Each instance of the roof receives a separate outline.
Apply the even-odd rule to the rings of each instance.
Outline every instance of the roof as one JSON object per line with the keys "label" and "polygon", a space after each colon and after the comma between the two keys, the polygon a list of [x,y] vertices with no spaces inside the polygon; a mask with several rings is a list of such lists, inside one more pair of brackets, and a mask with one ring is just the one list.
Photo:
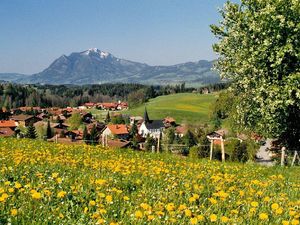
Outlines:
{"label": "roof", "polygon": [[13,120],[18,121],[25,121],[34,117],[35,116],[29,115],[19,114],[21,115],[16,115],[9,117]]}
{"label": "roof", "polygon": [[118,135],[123,134],[127,134],[129,133],[128,128],[126,125],[122,124],[118,124],[114,125],[115,124],[109,124],[111,125],[107,125],[107,128],[112,132],[110,133]]}
{"label": "roof", "polygon": [[14,131],[7,127],[3,128],[0,128],[0,137],[9,137],[14,135]]}
{"label": "roof", "polygon": [[148,113],[146,108],[145,106],[144,117],[143,118],[146,123],[149,123],[150,121]]}
{"label": "roof", "polygon": [[188,130],[187,127],[183,126],[178,126],[175,128],[176,132],[176,133],[181,134],[185,134],[187,131]]}
{"label": "roof", "polygon": [[144,122],[147,129],[151,130],[152,129],[159,129],[164,128],[164,124],[162,120],[151,120],[147,122]]}
{"label": "roof", "polygon": [[170,117],[166,117],[164,120],[165,123],[175,123],[176,121],[174,118]]}
{"label": "roof", "polygon": [[118,104],[116,103],[100,103],[99,105],[103,106],[101,107],[113,108],[117,107]]}
{"label": "roof", "polygon": [[129,141],[117,140],[108,140],[107,143],[108,146],[112,148],[123,148],[129,145],[130,143]]}
{"label": "roof", "polygon": [[22,110],[20,111],[25,111],[38,110],[38,111],[42,109],[39,107],[19,107],[18,109]]}
{"label": "roof", "polygon": [[13,120],[0,120],[0,126],[1,128],[8,127],[8,128],[11,127],[16,127],[17,126],[15,121]]}
{"label": "roof", "polygon": [[97,103],[88,102],[88,103],[83,104],[86,106],[93,106]]}

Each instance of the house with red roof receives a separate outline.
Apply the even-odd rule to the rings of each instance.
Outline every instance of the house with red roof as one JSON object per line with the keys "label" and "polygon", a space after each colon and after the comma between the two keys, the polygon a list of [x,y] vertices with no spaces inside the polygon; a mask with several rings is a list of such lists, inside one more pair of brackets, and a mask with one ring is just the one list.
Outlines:
{"label": "house with red roof", "polygon": [[109,124],[104,130],[102,133],[102,136],[107,137],[116,137],[117,139],[121,139],[125,140],[128,139],[129,135],[129,130],[127,125],[123,124]]}
{"label": "house with red roof", "polygon": [[0,120],[0,128],[10,128],[12,130],[16,130],[14,129],[18,126],[17,125],[16,121],[12,120]]}
{"label": "house with red roof", "polygon": [[5,128],[0,128],[0,137],[12,137],[15,133],[12,129],[8,127],[3,127]]}

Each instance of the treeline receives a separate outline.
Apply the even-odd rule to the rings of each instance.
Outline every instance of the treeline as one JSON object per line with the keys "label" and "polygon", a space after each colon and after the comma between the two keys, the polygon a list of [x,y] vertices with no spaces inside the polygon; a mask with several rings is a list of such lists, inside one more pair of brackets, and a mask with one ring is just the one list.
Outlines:
{"label": "treeline", "polygon": [[83,104],[87,102],[114,102],[119,100],[124,101],[128,101],[131,106],[142,104],[150,99],[158,96],[178,93],[191,92],[202,93],[204,89],[210,92],[217,91],[227,88],[228,84],[224,83],[209,85],[204,87],[196,88],[186,87],[184,83],[176,85],[158,86],[150,86],[138,84],[128,84],[118,83],[110,84],[88,85],[79,86],[73,85],[39,85],[35,84],[31,85],[25,85],[9,83],[0,83],[0,108],[4,108],[8,109],[26,106],[33,107],[37,106],[44,107],[64,107],[68,106],[75,107]]}
{"label": "treeline", "polygon": [[111,84],[89,85],[80,86],[66,85],[24,85],[8,83],[2,83],[0,86],[0,107],[4,107],[8,109],[24,106],[35,107],[33,106],[48,107],[62,107],[71,106],[75,107],[87,102],[108,102],[122,100],[126,100],[128,94],[147,87],[139,84]]}
{"label": "treeline", "polygon": [[129,105],[130,107],[134,107],[144,103],[148,101],[149,99],[154,98],[158,96],[174,94],[179,93],[207,93],[216,92],[228,88],[230,84],[231,83],[227,82],[225,83],[218,83],[200,87],[199,88],[191,87],[187,87],[186,88],[185,83],[175,85],[157,86],[148,86],[139,90],[133,92],[128,95],[128,99]]}

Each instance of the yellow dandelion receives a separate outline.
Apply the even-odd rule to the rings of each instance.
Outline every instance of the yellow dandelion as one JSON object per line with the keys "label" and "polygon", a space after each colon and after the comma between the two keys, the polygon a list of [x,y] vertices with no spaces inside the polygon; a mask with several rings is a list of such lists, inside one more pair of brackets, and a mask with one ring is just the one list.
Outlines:
{"label": "yellow dandelion", "polygon": [[53,179],[57,178],[59,174],[60,173],[55,173],[57,172],[53,173],[51,174],[53,175],[51,175]]}
{"label": "yellow dandelion", "polygon": [[166,208],[168,211],[172,211],[176,208],[175,207],[174,203],[168,203],[166,207]]}
{"label": "yellow dandelion", "polygon": [[205,219],[203,215],[198,215],[197,217],[198,221],[204,221],[204,219]]}
{"label": "yellow dandelion", "polygon": [[112,203],[113,201],[113,199],[111,195],[107,195],[109,196],[105,196],[107,197],[105,198],[107,203]]}
{"label": "yellow dandelion", "polygon": [[210,221],[212,222],[216,222],[217,220],[217,215],[215,214],[211,214],[210,217]]}
{"label": "yellow dandelion", "polygon": [[15,184],[15,188],[19,189],[23,186],[18,182],[16,182]]}
{"label": "yellow dandelion", "polygon": [[104,224],[105,222],[105,220],[101,218],[97,220],[96,224]]}
{"label": "yellow dandelion", "polygon": [[264,213],[260,213],[259,215],[259,219],[262,220],[268,220],[268,214]]}
{"label": "yellow dandelion", "polygon": [[229,220],[229,218],[225,216],[223,216],[222,215],[221,220],[223,223],[227,223]]}
{"label": "yellow dandelion", "polygon": [[277,210],[276,208],[275,214],[280,215],[283,213],[283,209],[282,208],[278,208]]}
{"label": "yellow dandelion", "polygon": [[14,208],[12,209],[11,210],[11,214],[12,216],[16,216],[18,214],[18,210]]}
{"label": "yellow dandelion", "polygon": [[147,220],[150,221],[154,220],[155,216],[154,218],[154,215],[148,215]]}
{"label": "yellow dandelion", "polygon": [[35,193],[32,193],[32,198],[37,200],[41,199],[42,195],[41,197],[41,193],[37,192],[33,192]]}
{"label": "yellow dandelion", "polygon": [[274,211],[276,211],[279,207],[280,206],[276,203],[274,203],[271,205],[271,209]]}
{"label": "yellow dandelion", "polygon": [[58,191],[57,197],[60,198],[64,198],[66,196],[66,192],[64,191],[60,191],[59,193]]}
{"label": "yellow dandelion", "polygon": [[92,199],[89,203],[90,206],[95,206],[96,204],[97,203],[93,200]]}
{"label": "yellow dandelion", "polygon": [[143,215],[142,211],[139,210],[135,212],[135,218],[140,219],[144,216]]}
{"label": "yellow dandelion", "polygon": [[194,217],[190,219],[190,224],[194,225],[198,223],[198,219],[195,217]]}
{"label": "yellow dandelion", "polygon": [[251,206],[254,207],[258,207],[259,203],[255,201],[253,201],[252,203],[251,201]]}
{"label": "yellow dandelion", "polygon": [[192,214],[191,210],[187,209],[184,211],[185,215],[185,216],[190,217],[192,216]]}

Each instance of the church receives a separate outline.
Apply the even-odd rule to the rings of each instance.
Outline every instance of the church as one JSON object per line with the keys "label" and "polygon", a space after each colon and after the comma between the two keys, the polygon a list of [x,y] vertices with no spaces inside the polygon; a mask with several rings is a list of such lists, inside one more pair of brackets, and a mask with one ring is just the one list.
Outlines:
{"label": "church", "polygon": [[155,138],[159,138],[162,133],[162,132],[164,129],[165,128],[163,120],[150,120],[148,114],[146,107],[145,109],[143,121],[139,129],[139,135],[140,135],[145,138],[146,138],[148,134],[152,137]]}

